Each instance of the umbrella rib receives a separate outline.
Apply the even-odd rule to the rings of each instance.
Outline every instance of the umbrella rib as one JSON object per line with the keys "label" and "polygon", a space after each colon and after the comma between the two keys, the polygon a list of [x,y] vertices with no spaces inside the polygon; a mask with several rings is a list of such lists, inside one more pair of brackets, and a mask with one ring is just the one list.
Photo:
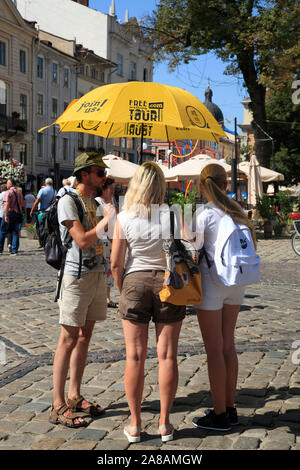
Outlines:
{"label": "umbrella rib", "polygon": [[165,125],[166,133],[167,141],[170,142],[169,139],[168,131],[167,126],[168,125]]}
{"label": "umbrella rib", "polygon": [[109,135],[113,126],[113,123],[112,123],[106,138],[109,138]]}

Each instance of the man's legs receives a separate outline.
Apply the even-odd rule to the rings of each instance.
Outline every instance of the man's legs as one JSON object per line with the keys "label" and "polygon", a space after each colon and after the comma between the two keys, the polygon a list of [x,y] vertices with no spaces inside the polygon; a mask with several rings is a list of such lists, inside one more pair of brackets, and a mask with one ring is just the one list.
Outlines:
{"label": "man's legs", "polygon": [[15,213],[12,213],[8,215],[11,219],[11,223],[12,239],[12,245],[11,252],[12,254],[16,254],[18,252],[19,246],[19,239],[20,223],[16,220],[16,216]]}
{"label": "man's legs", "polygon": [[6,237],[8,229],[8,225],[5,221],[5,219],[4,215],[1,222],[0,231],[0,252],[2,252],[4,247],[5,235]]}
{"label": "man's legs", "polygon": [[[82,379],[86,363],[88,352],[89,345],[94,327],[95,321],[87,320],[83,327],[79,328],[79,332],[75,346],[71,352],[70,361],[70,380],[68,394],[68,398],[73,400],[77,398],[81,395],[80,391]],[[91,404],[85,400],[81,403],[81,408],[87,408]]]}
{"label": "man's legs", "polygon": [[[65,404],[65,396],[64,396],[66,380],[70,364],[70,357],[76,345],[79,334],[79,328],[65,325],[61,325],[61,330],[54,359],[53,368],[53,407],[57,410]],[[68,409],[64,414],[65,417],[72,417],[72,412]],[[73,424],[77,424],[83,422],[82,418],[76,418]]]}

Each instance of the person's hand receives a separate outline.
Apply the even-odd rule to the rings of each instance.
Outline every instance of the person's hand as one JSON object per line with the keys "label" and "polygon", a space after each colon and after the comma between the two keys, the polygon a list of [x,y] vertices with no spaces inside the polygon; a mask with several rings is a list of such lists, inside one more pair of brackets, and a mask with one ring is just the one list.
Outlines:
{"label": "person's hand", "polygon": [[5,216],[5,222],[8,223],[9,223],[9,221],[8,216]]}
{"label": "person's hand", "polygon": [[110,203],[106,205],[104,211],[104,217],[106,217],[108,222],[109,222],[114,219],[114,218],[116,215],[116,208]]}

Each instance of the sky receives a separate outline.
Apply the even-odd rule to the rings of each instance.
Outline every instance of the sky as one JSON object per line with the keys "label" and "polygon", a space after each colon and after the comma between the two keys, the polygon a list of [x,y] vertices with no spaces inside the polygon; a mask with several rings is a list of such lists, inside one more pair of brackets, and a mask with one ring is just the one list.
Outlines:
{"label": "sky", "polygon": [[[212,54],[208,54],[200,56],[189,64],[180,65],[175,71],[170,73],[166,63],[155,64],[153,81],[160,83],[183,88],[196,96],[202,103],[205,99],[204,94],[209,82],[213,93],[212,101],[220,107],[224,115],[225,127],[230,130],[234,131],[234,120],[236,116],[238,124],[243,122],[243,106],[240,102],[247,96],[247,90],[242,86],[243,80],[235,77],[225,76],[224,72],[226,65]],[[145,2],[142,0],[115,0],[115,9],[118,20],[123,22],[125,18],[125,12],[128,8],[130,18],[134,16],[138,19],[150,14],[155,8],[156,4],[156,0],[148,0]],[[89,0],[90,7],[102,12],[108,14],[112,0]]]}

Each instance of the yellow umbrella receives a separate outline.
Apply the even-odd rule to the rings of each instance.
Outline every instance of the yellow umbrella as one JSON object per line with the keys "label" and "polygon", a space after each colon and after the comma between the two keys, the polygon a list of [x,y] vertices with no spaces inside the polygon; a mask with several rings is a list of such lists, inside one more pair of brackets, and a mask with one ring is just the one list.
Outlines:
{"label": "yellow umbrella", "polygon": [[[152,82],[142,82],[132,81],[130,82],[111,84],[96,88],[77,100],[72,102],[64,112],[53,124],[59,125],[62,132],[84,132],[108,138],[119,137],[131,137],[152,138],[170,141],[174,139],[201,139],[209,141],[216,141],[221,137],[226,135],[221,127],[205,106],[192,94],[182,89]],[[41,131],[50,126],[45,126]]]}

